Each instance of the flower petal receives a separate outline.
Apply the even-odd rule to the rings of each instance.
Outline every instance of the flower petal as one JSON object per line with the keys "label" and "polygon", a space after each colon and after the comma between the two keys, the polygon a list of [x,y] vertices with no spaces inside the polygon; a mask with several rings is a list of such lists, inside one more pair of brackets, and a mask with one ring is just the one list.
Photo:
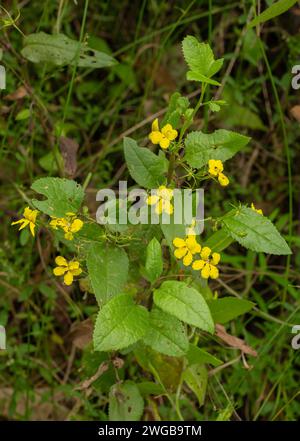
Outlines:
{"label": "flower petal", "polygon": [[210,274],[210,266],[207,262],[201,271],[201,277],[205,279],[208,279]]}
{"label": "flower petal", "polygon": [[174,246],[178,248],[185,247],[186,245],[186,243],[184,239],[176,237],[175,239],[174,237],[173,244]]}
{"label": "flower petal", "polygon": [[223,186],[227,186],[229,184],[229,180],[227,176],[222,173],[219,173],[218,178],[218,180],[222,187]]}
{"label": "flower petal", "polygon": [[193,263],[192,268],[195,270],[199,270],[203,268],[205,264],[205,261],[203,260],[195,260]]}
{"label": "flower petal", "polygon": [[79,268],[80,267],[80,263],[77,261],[71,261],[68,266],[69,270],[74,270]]}
{"label": "flower petal", "polygon": [[71,232],[74,233],[78,232],[83,226],[83,221],[79,219],[75,219],[72,223],[70,229]]}
{"label": "flower petal", "polygon": [[212,261],[213,265],[217,265],[219,262],[221,257],[219,253],[214,252],[212,255]]}
{"label": "flower petal", "polygon": [[65,258],[61,256],[57,256],[55,259],[55,263],[60,266],[68,266],[68,264]]}
{"label": "flower petal", "polygon": [[12,222],[11,225],[15,225],[21,223],[25,222],[24,221],[24,219],[20,219],[20,220]]}
{"label": "flower petal", "polygon": [[71,271],[69,271],[65,274],[64,279],[64,283],[69,286],[70,285],[72,284],[73,280],[73,275]]}
{"label": "flower petal", "polygon": [[170,202],[165,200],[161,200],[162,206],[162,211],[163,211],[169,215],[171,215],[173,212],[173,206]]}
{"label": "flower petal", "polygon": [[60,266],[56,267],[53,270],[53,274],[56,276],[60,276],[64,274],[67,270],[67,268],[65,267],[58,267]]}
{"label": "flower petal", "polygon": [[149,135],[149,137],[150,141],[154,144],[159,144],[163,137],[164,136],[160,133],[162,132],[156,131],[152,131]]}
{"label": "flower petal", "polygon": [[217,267],[211,264],[210,265],[210,270],[209,274],[212,279],[217,279],[219,276],[219,271]]}
{"label": "flower petal", "polygon": [[29,226],[30,221],[27,219],[22,219],[23,222],[19,229],[19,231],[26,227],[28,224]]}
{"label": "flower petal", "polygon": [[211,251],[212,250],[208,247],[203,247],[201,253],[201,257],[203,260],[207,260],[209,258]]}
{"label": "flower petal", "polygon": [[164,149],[167,149],[169,147],[170,143],[169,139],[167,139],[163,134],[162,137],[159,143],[160,147]]}
{"label": "flower petal", "polygon": [[191,252],[189,250],[183,259],[183,265],[185,266],[189,266],[192,262],[193,257]]}
{"label": "flower petal", "polygon": [[162,200],[160,199],[156,205],[155,208],[155,213],[159,215],[162,213],[163,207]]}
{"label": "flower petal", "polygon": [[80,275],[82,273],[82,269],[80,268],[76,269],[73,269],[72,272],[73,275],[76,276]]}
{"label": "flower petal", "polygon": [[155,131],[159,131],[159,122],[157,117],[152,123],[151,130],[152,128],[152,132]]}
{"label": "flower petal", "polygon": [[32,222],[29,223],[31,233],[34,238],[35,235],[35,224]]}
{"label": "flower petal", "polygon": [[184,257],[188,251],[187,247],[183,247],[176,249],[174,252],[174,256],[178,259],[180,259]]}
{"label": "flower petal", "polygon": [[156,195],[151,195],[147,197],[146,201],[148,205],[152,205],[157,204],[158,200],[159,202],[159,197]]}

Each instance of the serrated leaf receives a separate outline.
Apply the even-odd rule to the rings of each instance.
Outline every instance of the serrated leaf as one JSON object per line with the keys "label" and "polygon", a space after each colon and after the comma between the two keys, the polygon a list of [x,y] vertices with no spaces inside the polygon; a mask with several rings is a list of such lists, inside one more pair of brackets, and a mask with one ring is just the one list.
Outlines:
{"label": "serrated leaf", "polygon": [[187,367],[183,374],[183,379],[188,386],[196,396],[198,400],[199,406],[203,405],[205,399],[207,383],[208,378],[208,374],[207,370],[204,365],[198,364]]}
{"label": "serrated leaf", "polygon": [[203,364],[205,363],[210,364],[215,367],[219,366],[223,364],[223,362],[206,351],[190,343],[189,348],[189,349],[186,355],[186,357],[190,365],[197,364]]}
{"label": "serrated leaf", "polygon": [[287,255],[292,253],[288,245],[276,228],[268,218],[257,213],[250,208],[243,206],[230,212],[222,218],[222,223],[229,235],[243,246],[253,251],[279,255]]}
{"label": "serrated leaf", "polygon": [[98,315],[96,321],[93,335],[94,349],[98,351],[106,351],[119,350],[127,347],[141,339],[146,333],[149,326],[148,311],[143,307],[135,304],[131,296],[127,294],[120,294],[112,299],[102,307]]}
{"label": "serrated leaf", "polygon": [[220,129],[210,134],[206,134],[201,131],[190,132],[187,136],[185,142],[185,159],[191,167],[200,168],[208,163],[209,159],[218,159],[224,162],[232,157],[249,143],[250,138],[234,132],[223,129]]}
{"label": "serrated leaf", "polygon": [[142,341],[153,349],[166,355],[178,357],[182,356],[187,352],[189,344],[184,327],[178,319],[171,315],[156,308],[151,311],[149,329]]}
{"label": "serrated leaf", "polygon": [[94,292],[99,305],[103,305],[110,299],[121,292],[127,280],[129,264],[128,258],[126,252],[121,248],[117,248],[110,245],[95,243],[89,249],[87,260],[87,266],[89,275]]}
{"label": "serrated leaf", "polygon": [[209,308],[202,295],[196,289],[188,287],[184,282],[170,281],[164,281],[160,288],[154,291],[154,302],[158,307],[181,320],[184,322],[197,327],[208,332],[213,333],[214,331],[214,325]]}
{"label": "serrated leaf", "polygon": [[163,262],[161,246],[157,239],[154,237],[147,246],[146,252],[145,275],[152,284],[161,274],[163,270]]}
{"label": "serrated leaf", "polygon": [[72,212],[76,213],[80,208],[84,195],[84,189],[77,183],[75,181],[61,178],[40,178],[33,183],[31,187],[33,190],[47,197],[47,200],[40,201],[35,199],[32,200],[33,205],[39,210],[50,216],[57,217],[64,217],[67,212]]}
{"label": "serrated leaf", "polygon": [[140,186],[152,189],[156,188],[165,181],[164,173],[166,173],[168,166],[168,162],[165,157],[161,155],[157,156],[147,148],[142,148],[137,145],[136,141],[130,138],[124,138],[124,153],[128,169],[131,176]]}
{"label": "serrated leaf", "polygon": [[218,82],[209,78],[202,74],[194,71],[188,71],[186,76],[187,80],[192,81],[199,81],[203,83],[211,84],[212,85],[218,86],[222,85]]}
{"label": "serrated leaf", "polygon": [[144,408],[144,402],[139,390],[136,384],[130,381],[126,381],[126,382],[112,386],[110,390],[109,397],[109,421],[139,421],[142,416]]}
{"label": "serrated leaf", "polygon": [[224,297],[226,298],[217,299],[208,301],[208,305],[215,323],[224,324],[241,315],[249,311],[254,307],[254,303],[246,300],[230,297]]}
{"label": "serrated leaf", "polygon": [[69,65],[73,66],[76,65],[80,67],[99,68],[114,66],[117,63],[115,59],[109,55],[91,48],[87,46],[87,45],[71,39],[63,34],[55,34],[53,35],[42,32],[31,34],[24,38],[24,47],[21,52],[25,58],[34,63],[45,63],[57,66]]}
{"label": "serrated leaf", "polygon": [[215,60],[213,52],[209,45],[210,44],[200,43],[194,36],[188,36],[183,39],[182,45],[184,57],[189,67],[194,74],[199,74],[204,76],[207,78],[211,77],[219,71],[223,63],[223,59]]}
{"label": "serrated leaf", "polygon": [[264,11],[252,20],[248,25],[248,27],[252,28],[259,24],[270,20],[284,13],[290,9],[293,5],[297,3],[297,0],[279,0]]}

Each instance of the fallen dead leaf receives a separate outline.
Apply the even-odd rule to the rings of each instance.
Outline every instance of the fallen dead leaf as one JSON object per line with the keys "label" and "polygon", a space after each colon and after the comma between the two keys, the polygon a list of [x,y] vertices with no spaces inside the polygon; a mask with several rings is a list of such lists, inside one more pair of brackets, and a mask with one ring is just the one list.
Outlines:
{"label": "fallen dead leaf", "polygon": [[19,100],[23,98],[29,94],[24,86],[21,86],[15,91],[10,94],[6,95],[4,98],[5,100],[14,101]]}
{"label": "fallen dead leaf", "polygon": [[64,162],[64,166],[66,174],[70,177],[72,177],[75,175],[77,167],[77,151],[79,147],[78,143],[74,140],[66,137],[60,137],[59,142],[60,148]]}
{"label": "fallen dead leaf", "polygon": [[79,323],[76,323],[71,326],[71,330],[69,336],[72,342],[76,348],[83,349],[92,341],[93,325],[92,321],[90,318]]}
{"label": "fallen dead leaf", "polygon": [[255,357],[257,356],[257,352],[252,348],[245,343],[245,341],[237,337],[231,335],[227,333],[224,326],[220,325],[221,324],[216,324],[216,335],[222,340],[230,346],[234,348],[236,348],[242,351],[242,353],[248,354],[253,356]]}
{"label": "fallen dead leaf", "polygon": [[299,123],[300,121],[300,105],[296,105],[294,106],[290,109],[291,116],[292,115]]}

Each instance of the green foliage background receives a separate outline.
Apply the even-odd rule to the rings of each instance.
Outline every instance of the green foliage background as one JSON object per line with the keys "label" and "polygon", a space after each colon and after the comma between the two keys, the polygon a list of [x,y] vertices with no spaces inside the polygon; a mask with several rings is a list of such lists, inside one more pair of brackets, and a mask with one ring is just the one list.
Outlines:
{"label": "green foliage background", "polygon": [[[0,251],[0,323],[7,329],[7,351],[0,351],[0,416],[5,419],[111,419],[176,420],[180,414],[186,420],[274,420],[295,420],[299,418],[299,352],[291,349],[292,325],[300,323],[299,300],[299,150],[299,93],[291,88],[291,68],[299,61],[299,16],[292,10],[265,23],[257,37],[257,28],[246,28],[253,16],[252,1],[230,2],[215,0],[183,1],[77,1],[34,1],[22,3],[17,25],[26,36],[24,41],[21,33],[11,25],[1,29],[2,63],[7,69],[7,88],[1,92],[0,125],[1,232],[3,238]],[[242,339],[259,353],[256,358],[241,356],[241,352],[219,340],[216,335],[201,334],[201,349],[190,348],[187,357],[192,367],[185,372],[184,384],[177,395],[183,360],[156,352],[154,347],[147,346],[115,353],[94,352],[90,341],[93,323],[99,308],[86,279],[66,290],[51,274],[58,243],[43,229],[34,242],[25,229],[19,236],[10,225],[28,201],[44,191],[37,178],[60,175],[74,179],[86,189],[85,203],[91,215],[96,215],[96,190],[108,187],[114,188],[120,179],[132,180],[125,165],[122,141],[125,136],[133,137],[142,148],[148,146],[147,138],[152,120],[158,115],[163,119],[170,95],[178,89],[193,101],[196,83],[185,81],[186,65],[183,59],[180,42],[187,35],[195,35],[202,41],[209,41],[217,58],[225,58],[217,78],[221,83],[222,97],[228,103],[220,112],[201,115],[194,122],[194,128],[209,131],[220,129],[234,130],[252,138],[251,143],[227,163],[232,185],[225,191],[212,186],[205,186],[206,210],[213,216],[227,212],[241,200],[245,203],[256,202],[274,223],[293,249],[292,257],[258,254],[235,243],[222,252],[221,279],[212,283],[210,287],[220,295],[238,296],[257,305],[251,311],[226,324],[229,333]],[[45,61],[53,59],[53,53],[44,51],[49,41],[43,35],[42,62],[35,63],[30,51],[31,35],[38,32],[53,34],[62,33],[70,39],[88,43],[89,51],[83,45],[78,62],[63,66],[74,44],[67,40],[63,42],[62,54],[51,67]],[[130,231],[119,245],[127,247],[131,262],[145,262],[145,249],[130,245]],[[67,155],[67,162],[61,160],[64,150],[59,140],[62,136],[79,145],[76,155]],[[137,285],[136,270],[131,270],[128,289],[135,295],[150,284]],[[179,355],[187,350],[186,342],[179,332],[175,349]],[[16,1],[1,2],[14,18],[19,7]],[[128,415],[119,400],[120,395],[128,398],[135,413]],[[222,304],[222,314],[231,320],[232,304]],[[92,230],[81,234],[95,237],[95,250],[103,239]],[[160,311],[175,329],[179,319]],[[158,312],[153,310],[150,317],[154,327]],[[265,1],[261,7],[271,6],[272,1]],[[211,85],[210,94],[220,90]],[[139,243],[145,232],[134,238]],[[153,281],[150,268],[147,280]],[[270,243],[270,253],[277,245]],[[243,237],[236,238],[243,246]],[[1,10],[1,18],[8,17]]]}

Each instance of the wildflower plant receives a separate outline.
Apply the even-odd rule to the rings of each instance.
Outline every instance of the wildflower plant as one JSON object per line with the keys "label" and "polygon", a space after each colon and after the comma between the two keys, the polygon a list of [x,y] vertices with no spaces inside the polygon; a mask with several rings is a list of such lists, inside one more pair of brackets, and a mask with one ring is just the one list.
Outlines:
{"label": "wildflower plant", "polygon": [[[171,222],[152,225],[98,225],[83,204],[85,193],[81,185],[72,180],[50,177],[38,179],[31,187],[39,196],[31,201],[31,208],[26,208],[22,218],[14,222],[25,228],[28,224],[33,235],[39,211],[39,224],[51,234],[59,250],[51,268],[54,278],[69,286],[80,277],[87,290],[94,294],[99,307],[98,316],[94,317],[93,350],[104,352],[119,351],[125,356],[135,358],[151,380],[149,388],[161,385],[162,367],[177,374],[170,374],[161,393],[179,391],[184,384],[197,394],[195,375],[207,382],[207,365],[217,366],[224,363],[203,347],[202,333],[213,336],[217,324],[223,324],[252,309],[254,304],[250,301],[233,297],[222,291],[217,296],[212,293],[219,286],[218,279],[222,279],[222,253],[233,241],[254,252],[281,255],[291,254],[289,246],[273,224],[259,209],[242,202],[216,217],[206,213],[204,235],[197,234],[196,220],[174,224],[173,189],[199,188],[202,182],[227,196],[227,188],[235,182],[227,177],[230,172],[228,161],[249,144],[250,138],[242,134],[223,129],[207,132],[197,127],[196,118],[203,110],[218,111],[225,101],[208,99],[207,90],[214,92],[221,84],[214,78],[223,66],[223,59],[216,59],[209,45],[198,41],[195,37],[187,36],[182,43],[183,55],[188,66],[187,80],[192,81],[200,92],[195,106],[186,97],[177,92],[172,95],[166,112],[160,121],[154,119],[148,133],[146,147],[141,147],[131,138],[124,138],[124,154],[132,185],[144,188],[147,192],[146,204],[160,216],[167,213]],[[143,400],[136,384],[124,382],[122,386],[133,398],[133,419],[139,419],[143,411]],[[115,409],[117,395],[110,393],[110,408]],[[222,306],[226,298],[226,309]],[[37,234],[43,234],[42,228]]]}

